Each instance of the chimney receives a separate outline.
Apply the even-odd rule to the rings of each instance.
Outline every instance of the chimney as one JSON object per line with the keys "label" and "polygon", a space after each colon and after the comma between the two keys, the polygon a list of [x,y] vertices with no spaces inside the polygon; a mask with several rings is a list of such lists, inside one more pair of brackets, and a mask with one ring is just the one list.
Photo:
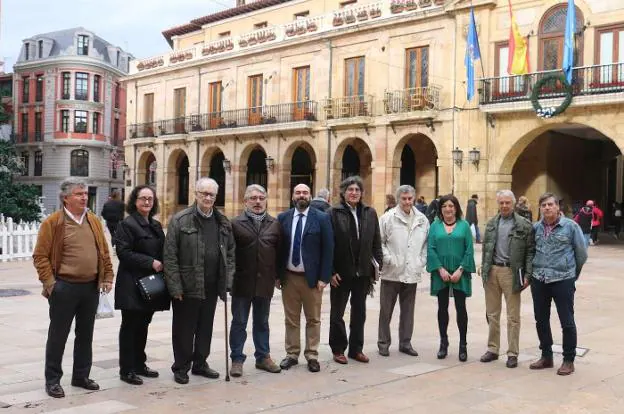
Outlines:
{"label": "chimney", "polygon": [[245,0],[236,0],[236,7],[244,6],[245,4]]}

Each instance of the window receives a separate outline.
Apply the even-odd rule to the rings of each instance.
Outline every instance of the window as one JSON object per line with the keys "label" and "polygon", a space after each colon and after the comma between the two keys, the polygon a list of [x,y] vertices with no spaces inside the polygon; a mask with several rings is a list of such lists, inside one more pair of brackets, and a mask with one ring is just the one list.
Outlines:
{"label": "window", "polygon": [[219,82],[213,82],[209,84],[209,118],[210,128],[217,128],[221,125],[222,121],[221,117],[222,105],[222,84],[219,80]]}
{"label": "window", "polygon": [[29,153],[27,152],[23,152],[21,153],[21,157],[23,164],[22,176],[28,176],[29,174]]}
{"label": "window", "polygon": [[406,57],[407,62],[406,69],[406,88],[411,89],[421,87],[428,87],[429,46],[425,46],[406,50]]}
{"label": "window", "polygon": [[495,45],[495,75],[499,80],[493,85],[494,89],[494,94],[500,98],[518,96],[525,96],[526,94],[524,86],[524,77],[522,76],[509,75],[508,71],[509,59],[509,47],[507,42],[502,42]]}
{"label": "window", "polygon": [[100,90],[101,76],[99,75],[94,75],[94,81],[93,98],[94,102],[100,102]]}
{"label": "window", "polygon": [[36,112],[35,115],[35,141],[37,142],[41,142],[42,140],[42,112]]}
{"label": "window", "polygon": [[356,57],[356,58],[345,59],[345,96],[359,96],[364,95],[365,85],[365,57]]}
{"label": "window", "polygon": [[599,28],[596,41],[596,64],[601,65],[599,69],[599,79],[592,80],[593,83],[599,81],[599,85],[610,84],[617,82],[624,82],[624,26],[613,27]]}
{"label": "window", "polygon": [[78,38],[78,46],[77,51],[78,55],[88,56],[89,52],[89,37],[85,35],[79,35]]}
{"label": "window", "polygon": [[44,41],[40,40],[38,42],[38,56],[39,58],[43,58],[43,42]]}
{"label": "window", "polygon": [[78,72],[75,76],[76,77],[75,94],[75,100],[88,100],[88,73],[82,73]]}
{"label": "window", "polygon": [[348,6],[353,5],[357,3],[357,0],[345,0],[347,1],[340,2],[340,8],[343,8]]}
{"label": "window", "polygon": [[262,22],[261,22],[254,24],[254,30],[260,29],[268,27],[268,22],[266,21]]}
{"label": "window", "polygon": [[255,76],[250,76],[248,79],[248,105],[249,117],[248,121],[250,125],[254,125],[259,124],[262,116],[262,112],[263,92],[262,90],[263,86],[263,75],[257,75]]}
{"label": "window", "polygon": [[27,113],[23,113],[21,114],[22,126],[22,131],[21,138],[22,136],[21,142],[28,142],[28,134],[29,130],[28,119],[28,115]]}
{"label": "window", "polygon": [[143,136],[148,137],[155,136],[154,131],[154,127],[153,123],[154,119],[154,96],[153,92],[148,94],[144,94],[143,101],[143,119],[144,127]]}
{"label": "window", "polygon": [[179,88],[174,90],[174,119],[175,117],[174,126],[174,133],[185,133],[185,125],[186,103],[186,88]]}
{"label": "window", "polygon": [[117,51],[116,54],[116,63],[119,68],[120,63],[122,62],[120,62],[121,54],[120,56],[120,51]]}
{"label": "window", "polygon": [[22,103],[26,104],[29,103],[29,94],[30,82],[29,77],[23,77],[22,82],[23,82],[22,95]]}
{"label": "window", "polygon": [[92,117],[93,117],[92,124],[92,133],[94,134],[98,134],[100,133],[99,129],[100,123],[100,114],[97,112],[93,112]]}
{"label": "window", "polygon": [[222,32],[218,34],[218,37],[221,38],[226,38],[231,36],[231,31],[224,31],[226,32]]}
{"label": "window", "polygon": [[43,100],[43,92],[44,80],[43,75],[37,75],[36,80],[36,92],[35,101],[38,102],[42,102]]}
{"label": "window", "polygon": [[[556,70],[561,69],[563,56],[564,39],[567,11],[567,4],[560,4],[547,11],[541,21],[539,31],[539,70]],[[576,28],[574,60],[574,66],[578,66],[582,64],[583,37],[583,30],[584,20],[582,12],[576,6]]]}
{"label": "window", "polygon": [[85,150],[74,150],[71,152],[70,163],[70,175],[72,176],[87,177],[89,174],[89,153]]}
{"label": "window", "polygon": [[77,110],[75,111],[74,112],[74,132],[79,133],[86,133],[87,131],[87,123],[88,111]]}
{"label": "window", "polygon": [[310,92],[310,66],[298,68],[294,68],[293,79],[293,99],[295,107],[294,115],[297,120],[305,119],[306,114],[312,112],[307,109],[309,108]]}
{"label": "window", "polygon": [[69,132],[70,115],[69,110],[62,110],[61,113],[61,131],[67,133]]}
{"label": "window", "polygon": [[43,162],[43,152],[39,150],[35,152],[34,159],[34,176],[42,176]]}
{"label": "window", "polygon": [[118,82],[115,83],[114,98],[114,106],[117,110],[120,106],[120,86]]}
{"label": "window", "polygon": [[29,60],[30,50],[30,45],[29,43],[25,43],[24,56],[24,60]]}
{"label": "window", "polygon": [[70,72],[63,72],[62,75],[62,99],[70,99],[71,77],[71,76]]}
{"label": "window", "polygon": [[113,141],[112,145],[114,146],[118,146],[119,144],[119,125],[120,127],[119,119],[115,117],[114,122],[113,137]]}
{"label": "window", "polygon": [[297,13],[294,14],[294,20],[305,19],[310,15],[309,11],[305,10],[307,11],[304,11]]}

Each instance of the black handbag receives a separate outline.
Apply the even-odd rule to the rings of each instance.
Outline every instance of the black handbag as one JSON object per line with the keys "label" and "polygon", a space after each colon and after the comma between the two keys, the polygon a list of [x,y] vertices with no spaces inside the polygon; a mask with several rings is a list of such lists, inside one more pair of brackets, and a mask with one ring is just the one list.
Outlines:
{"label": "black handbag", "polygon": [[167,298],[169,296],[163,273],[156,273],[145,277],[138,280],[137,284],[142,297],[147,303],[155,303]]}

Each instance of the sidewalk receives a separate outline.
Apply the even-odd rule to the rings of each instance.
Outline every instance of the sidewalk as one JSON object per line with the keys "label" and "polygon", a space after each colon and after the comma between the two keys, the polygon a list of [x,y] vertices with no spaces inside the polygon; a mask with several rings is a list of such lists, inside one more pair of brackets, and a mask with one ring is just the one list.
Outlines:
{"label": "sidewalk", "polygon": [[[40,296],[41,288],[31,261],[0,264],[0,294],[5,289],[25,289],[30,295],[0,298],[0,408],[0,413],[24,412],[35,413],[49,412],[101,414],[122,412],[129,413],[243,413],[265,412],[280,413],[443,413],[624,413],[624,334],[622,319],[624,246],[607,243],[590,248],[590,258],[577,285],[576,310],[580,346],[589,350],[576,360],[576,373],[568,377],[556,376],[556,369],[537,372],[528,370],[528,362],[539,355],[530,292],[523,293],[520,367],[512,370],[505,367],[505,357],[489,364],[479,363],[478,358],[486,350],[487,330],[483,292],[479,277],[474,277],[473,297],[467,303],[469,313],[468,362],[460,363],[457,358],[458,336],[451,303],[450,344],[448,359],[436,360],[438,339],[435,299],[429,296],[428,279],[418,287],[413,345],[421,355],[415,358],[398,353],[396,344],[392,344],[390,358],[380,357],[376,351],[379,298],[368,298],[365,350],[372,360],[368,365],[351,361],[345,366],[333,363],[328,343],[329,313],[329,291],[325,292],[322,312],[321,373],[309,374],[302,356],[298,366],[276,375],[257,371],[253,363],[253,346],[249,335],[246,348],[248,357],[243,377],[225,383],[224,322],[223,304],[219,302],[209,363],[222,374],[218,381],[191,376],[190,384],[183,386],[174,383],[169,367],[172,361],[171,338],[171,312],[157,313],[151,325],[147,349],[150,367],[160,370],[160,379],[147,379],[142,387],[131,386],[119,381],[117,340],[120,317],[96,321],[92,376],[103,390],[91,393],[70,386],[73,332],[65,352],[63,385],[68,396],[60,400],[49,399],[44,390],[43,363],[48,321],[46,301]],[[284,326],[281,299],[278,291],[274,298],[270,321],[272,355],[278,362],[284,355]],[[552,326],[556,344],[561,342],[561,330],[553,307]],[[395,340],[398,330],[397,305],[392,330]],[[501,345],[506,346],[505,324],[503,319]],[[555,369],[562,360],[556,355]],[[480,260],[480,245],[476,255]]]}

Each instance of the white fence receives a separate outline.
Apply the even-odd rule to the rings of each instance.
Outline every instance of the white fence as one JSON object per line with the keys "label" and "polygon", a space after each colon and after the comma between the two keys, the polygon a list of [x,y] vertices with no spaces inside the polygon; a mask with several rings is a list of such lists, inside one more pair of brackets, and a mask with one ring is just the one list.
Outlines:
{"label": "white fence", "polygon": [[27,259],[31,257],[35,246],[40,223],[14,223],[12,218],[6,218],[0,214],[0,261],[5,262],[10,260],[23,259]]}

